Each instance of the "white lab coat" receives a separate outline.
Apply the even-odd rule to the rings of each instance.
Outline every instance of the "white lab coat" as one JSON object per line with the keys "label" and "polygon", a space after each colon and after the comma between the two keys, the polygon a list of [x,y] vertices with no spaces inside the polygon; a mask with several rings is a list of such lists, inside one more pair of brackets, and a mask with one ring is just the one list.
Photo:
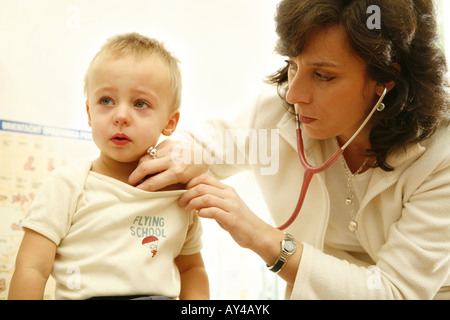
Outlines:
{"label": "white lab coat", "polygon": [[[377,168],[372,176],[356,217],[359,227],[355,234],[373,263],[361,260],[343,251],[329,250],[324,244],[330,207],[328,192],[321,174],[315,175],[311,182],[301,213],[294,223],[286,230],[305,246],[294,286],[286,288],[286,297],[292,299],[419,299],[450,298],[450,123],[446,121],[432,137],[389,156],[388,163],[396,168],[392,173]],[[256,164],[247,166],[252,169],[275,224],[280,226],[289,218],[297,202],[303,176],[303,168],[298,158],[295,132],[296,126],[293,116],[287,111],[287,107],[274,90],[270,90],[258,97],[250,117],[250,129],[276,129],[279,134],[279,168],[276,174],[262,175],[261,168],[268,165]],[[323,143],[303,135],[307,160],[314,165],[321,165],[329,156],[322,153]],[[246,166],[241,165],[211,165],[210,172],[218,178],[226,178]],[[243,118],[231,125],[222,121],[210,122],[217,131],[242,126]]]}

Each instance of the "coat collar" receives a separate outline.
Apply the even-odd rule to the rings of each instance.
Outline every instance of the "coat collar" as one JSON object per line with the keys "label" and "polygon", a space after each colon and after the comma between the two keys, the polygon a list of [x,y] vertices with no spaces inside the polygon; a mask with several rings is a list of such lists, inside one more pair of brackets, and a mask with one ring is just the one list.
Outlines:
{"label": "coat collar", "polygon": [[297,150],[296,132],[296,124],[294,118],[294,116],[288,112],[285,112],[281,119],[278,123],[277,125],[277,129],[279,129],[280,136],[287,141],[289,145],[296,150]]}

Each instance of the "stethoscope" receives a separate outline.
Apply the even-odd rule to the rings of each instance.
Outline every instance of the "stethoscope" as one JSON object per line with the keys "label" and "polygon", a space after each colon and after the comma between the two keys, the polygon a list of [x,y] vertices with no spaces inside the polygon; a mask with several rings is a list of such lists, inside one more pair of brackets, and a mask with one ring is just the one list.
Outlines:
{"label": "stethoscope", "polygon": [[343,153],[347,147],[356,137],[365,126],[376,111],[381,111],[385,108],[382,102],[387,92],[386,86],[382,94],[376,104],[358,129],[348,141],[341,147],[324,163],[321,166],[315,167],[309,164],[305,158],[303,142],[300,126],[299,117],[296,111],[296,117],[297,127],[296,131],[297,139],[297,149],[300,160],[305,170],[300,195],[295,209],[290,218],[282,225],[276,228],[281,230],[285,229],[292,224],[297,217],[302,207],[305,196],[311,180],[314,174],[322,172],[331,166]]}

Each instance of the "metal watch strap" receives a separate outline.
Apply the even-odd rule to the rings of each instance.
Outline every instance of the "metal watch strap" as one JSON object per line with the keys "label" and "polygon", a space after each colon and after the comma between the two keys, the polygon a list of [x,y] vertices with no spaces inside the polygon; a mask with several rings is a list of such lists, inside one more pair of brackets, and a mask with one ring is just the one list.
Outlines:
{"label": "metal watch strap", "polygon": [[291,252],[284,251],[283,244],[286,241],[295,241],[292,235],[289,234],[285,232],[285,237],[281,243],[281,251],[275,263],[271,266],[267,265],[268,269],[274,273],[278,273],[283,267],[287,262],[289,257],[295,252],[295,249]]}

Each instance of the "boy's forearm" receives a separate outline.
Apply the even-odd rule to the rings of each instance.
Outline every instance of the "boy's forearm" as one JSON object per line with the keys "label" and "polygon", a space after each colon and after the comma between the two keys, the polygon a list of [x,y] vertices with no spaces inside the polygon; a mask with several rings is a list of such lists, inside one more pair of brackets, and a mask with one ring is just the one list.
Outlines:
{"label": "boy's forearm", "polygon": [[43,299],[45,286],[52,270],[56,251],[56,246],[54,242],[34,231],[25,228],[25,232],[16,260],[15,270],[11,282],[9,292],[8,299]]}
{"label": "boy's forearm", "polygon": [[44,296],[44,292],[46,284],[48,279],[44,279],[40,272],[36,270],[31,268],[25,269],[16,269],[12,278],[9,290],[8,297],[9,300],[42,300]]}
{"label": "boy's forearm", "polygon": [[209,282],[205,267],[202,265],[193,267],[180,274],[181,280],[181,290],[179,298],[181,300],[206,300],[210,299]]}

